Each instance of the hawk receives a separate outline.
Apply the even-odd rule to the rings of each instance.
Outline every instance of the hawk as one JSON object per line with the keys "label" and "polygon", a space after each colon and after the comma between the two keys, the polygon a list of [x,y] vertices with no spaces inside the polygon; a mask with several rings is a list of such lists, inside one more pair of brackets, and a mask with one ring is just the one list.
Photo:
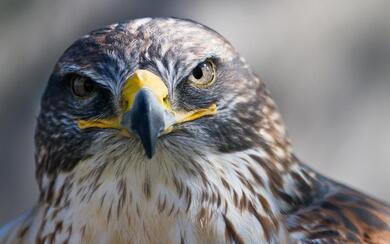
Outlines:
{"label": "hawk", "polygon": [[116,24],[94,31],[80,38],[67,49],[56,65],[43,95],[36,130],[36,176],[40,191],[39,200],[31,210],[3,228],[0,235],[1,243],[233,243],[390,243],[390,209],[388,205],[324,177],[300,161],[294,154],[280,115],[265,85],[252,71],[246,62],[220,34],[193,21],[170,18],[144,18]]}

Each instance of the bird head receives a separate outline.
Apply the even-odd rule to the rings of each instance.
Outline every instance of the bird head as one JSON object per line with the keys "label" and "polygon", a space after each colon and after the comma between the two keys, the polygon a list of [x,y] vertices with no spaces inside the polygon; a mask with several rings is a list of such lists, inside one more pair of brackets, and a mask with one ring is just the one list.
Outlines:
{"label": "bird head", "polygon": [[36,133],[38,177],[44,173],[53,173],[72,170],[82,159],[89,157],[96,152],[108,154],[120,147],[127,147],[128,159],[132,157],[151,159],[164,152],[175,156],[190,151],[222,153],[240,151],[265,143],[260,131],[266,124],[264,119],[275,109],[262,82],[258,79],[228,41],[211,29],[195,22],[170,18],[146,18],[112,25],[92,32],[73,43],[64,53],[56,65],[43,95]]}

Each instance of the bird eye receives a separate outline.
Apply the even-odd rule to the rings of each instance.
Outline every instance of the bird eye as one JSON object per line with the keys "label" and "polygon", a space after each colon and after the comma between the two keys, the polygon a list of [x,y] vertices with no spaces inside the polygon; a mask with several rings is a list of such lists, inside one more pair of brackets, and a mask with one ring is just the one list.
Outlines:
{"label": "bird eye", "polygon": [[88,97],[94,94],[96,88],[94,82],[90,79],[86,77],[78,76],[76,76],[72,78],[71,83],[72,91],[75,96],[82,98]]}
{"label": "bird eye", "polygon": [[188,79],[191,84],[195,86],[200,88],[204,88],[210,86],[215,81],[216,77],[216,71],[214,63],[210,60],[206,60],[206,61],[201,63],[194,68],[191,74]]}

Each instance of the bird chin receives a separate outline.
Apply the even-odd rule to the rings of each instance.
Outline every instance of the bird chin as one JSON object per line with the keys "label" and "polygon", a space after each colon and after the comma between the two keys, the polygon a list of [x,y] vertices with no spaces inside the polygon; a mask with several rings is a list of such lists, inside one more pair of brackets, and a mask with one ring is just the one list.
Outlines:
{"label": "bird chin", "polygon": [[91,143],[90,154],[94,155],[95,154],[104,152],[108,158],[127,158],[127,160],[131,161],[135,159],[138,160],[144,159],[148,161],[158,161],[166,157],[172,158],[181,157],[180,155],[184,155],[189,154],[194,155],[200,152],[204,153],[210,150],[210,145],[206,145],[204,141],[196,140],[197,136],[186,133],[182,126],[181,127],[159,137],[156,144],[156,149],[155,153],[151,159],[148,159],[141,141],[136,134],[117,130],[103,130],[96,134],[94,141]]}

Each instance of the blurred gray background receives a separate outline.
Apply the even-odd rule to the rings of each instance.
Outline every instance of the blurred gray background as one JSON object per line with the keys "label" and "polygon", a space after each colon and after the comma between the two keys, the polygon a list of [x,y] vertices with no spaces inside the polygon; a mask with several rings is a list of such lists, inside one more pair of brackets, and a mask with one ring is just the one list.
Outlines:
{"label": "blurred gray background", "polygon": [[22,1],[0,0],[0,199],[0,225],[32,206],[37,198],[37,189],[34,178],[33,143],[33,133],[41,95],[55,62],[66,48],[77,38],[93,29],[131,18],[150,16],[170,16],[190,18],[205,24],[218,31],[230,40],[267,84],[280,108],[294,143],[297,155],[311,166],[324,174],[390,203],[390,0],[378,0],[276,1],[267,0],[249,1],[190,1],[168,0],[164,1],[100,0],[72,0],[68,1],[38,0]]}

